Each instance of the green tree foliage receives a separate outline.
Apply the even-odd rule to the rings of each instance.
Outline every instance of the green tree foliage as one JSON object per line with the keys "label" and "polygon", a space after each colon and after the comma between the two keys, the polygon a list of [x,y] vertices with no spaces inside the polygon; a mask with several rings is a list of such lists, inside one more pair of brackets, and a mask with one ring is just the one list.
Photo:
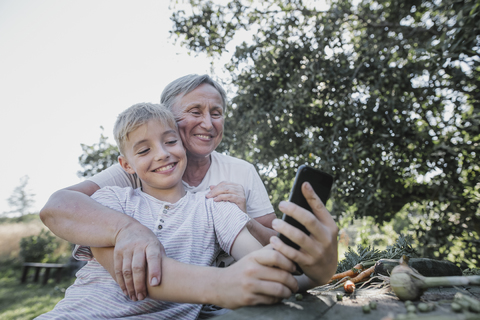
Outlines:
{"label": "green tree foliage", "polygon": [[83,169],[76,174],[80,177],[90,177],[106,169],[117,162],[119,154],[118,148],[107,141],[108,137],[104,136],[103,131],[103,127],[101,127],[102,131],[100,137],[99,142],[92,145],[81,144],[81,146],[83,153],[79,158],[79,162]]}
{"label": "green tree foliage", "polygon": [[22,238],[20,242],[20,255],[24,262],[51,262],[51,256],[54,252],[59,246],[57,239],[48,230],[43,230],[39,233],[40,234]]}
{"label": "green tree foliage", "polygon": [[231,154],[252,161],[262,173],[275,203],[286,198],[296,169],[301,164],[314,165],[334,175],[336,184],[332,193],[333,211],[338,214],[354,207],[356,216],[373,216],[377,222],[387,221],[403,208],[416,205],[415,214],[430,222],[416,226],[418,242],[431,244],[439,259],[449,255],[453,237],[465,242],[465,258],[478,263],[480,224],[480,168],[479,164],[480,120],[480,7],[478,1],[458,0],[387,0],[367,1],[333,0],[327,10],[318,10],[312,1],[292,0],[269,0],[258,2],[247,0],[234,0],[223,6],[210,1],[189,0],[189,10],[177,10],[172,17],[174,28],[172,32],[183,45],[196,52],[207,52],[213,60],[228,53],[227,48],[240,30],[247,30],[252,36],[252,40],[238,44],[227,66],[235,92],[225,127],[225,136],[222,147]]}
{"label": "green tree foliage", "polygon": [[23,216],[29,213],[29,211],[32,207],[35,202],[34,198],[35,194],[31,193],[27,188],[29,177],[25,176],[20,179],[20,183],[14,190],[11,196],[7,200],[8,203],[12,210],[7,212],[4,212],[3,215],[8,216],[14,215],[18,215]]}

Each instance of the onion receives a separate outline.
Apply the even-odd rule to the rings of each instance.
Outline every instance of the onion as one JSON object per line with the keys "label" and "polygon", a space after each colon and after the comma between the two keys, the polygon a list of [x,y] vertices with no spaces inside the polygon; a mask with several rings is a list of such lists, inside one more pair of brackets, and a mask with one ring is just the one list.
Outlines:
{"label": "onion", "polygon": [[407,265],[408,260],[405,256],[400,259],[400,264],[393,269],[390,278],[390,284],[394,292],[400,300],[404,301],[407,300],[417,300],[427,288],[442,286],[478,285],[480,285],[480,276],[456,276],[434,277],[424,277],[414,269]]}

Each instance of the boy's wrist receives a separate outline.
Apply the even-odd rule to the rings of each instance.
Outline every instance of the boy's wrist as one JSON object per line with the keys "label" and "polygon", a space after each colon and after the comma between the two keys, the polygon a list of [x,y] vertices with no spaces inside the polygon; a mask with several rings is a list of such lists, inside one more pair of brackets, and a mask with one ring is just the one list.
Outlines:
{"label": "boy's wrist", "polygon": [[228,268],[223,268],[209,267],[205,269],[206,273],[204,279],[207,281],[204,283],[206,290],[201,296],[202,304],[213,304],[224,308],[224,302],[222,298],[225,296],[225,288],[222,286],[225,284],[225,280],[224,276],[228,273]]}

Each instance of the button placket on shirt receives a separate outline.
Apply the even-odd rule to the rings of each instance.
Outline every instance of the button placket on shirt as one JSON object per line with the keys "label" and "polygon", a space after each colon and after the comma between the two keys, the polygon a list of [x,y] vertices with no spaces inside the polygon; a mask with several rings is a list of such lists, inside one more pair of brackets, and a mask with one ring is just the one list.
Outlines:
{"label": "button placket on shirt", "polygon": [[[157,225],[158,230],[162,230],[163,229],[163,225],[164,221],[161,217],[158,221],[159,221],[158,227]],[[170,206],[168,205],[164,205],[163,211],[162,212],[163,214],[167,214],[169,209],[170,209]]]}

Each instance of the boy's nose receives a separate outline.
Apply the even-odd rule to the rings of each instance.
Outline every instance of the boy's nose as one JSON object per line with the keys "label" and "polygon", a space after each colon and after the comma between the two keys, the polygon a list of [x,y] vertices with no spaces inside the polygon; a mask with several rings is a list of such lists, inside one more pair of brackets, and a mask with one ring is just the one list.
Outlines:
{"label": "boy's nose", "polygon": [[165,148],[161,147],[160,146],[157,150],[155,157],[155,161],[161,161],[166,159],[170,157],[170,153]]}

